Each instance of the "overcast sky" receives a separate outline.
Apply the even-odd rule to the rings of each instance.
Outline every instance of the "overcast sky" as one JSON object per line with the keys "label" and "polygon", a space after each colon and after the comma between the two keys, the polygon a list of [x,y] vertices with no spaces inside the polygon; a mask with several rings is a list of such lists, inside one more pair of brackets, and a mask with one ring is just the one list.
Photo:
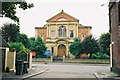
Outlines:
{"label": "overcast sky", "polygon": [[[28,35],[28,37],[34,37],[35,35],[35,27],[41,27],[46,24],[46,20],[52,17],[60,12],[62,11],[60,10],[64,10],[64,12],[65,12],[78,19],[79,19],[79,23],[87,26],[91,26],[92,28],[92,33],[95,37],[99,37],[101,35],[99,34],[105,33],[109,31],[109,24],[108,7],[108,0],[53,0],[27,0],[25,1],[31,2],[35,5],[34,6],[32,9],[28,9],[24,11],[25,10],[19,9],[17,9],[17,16],[21,17],[20,18],[20,32]],[[9,21],[10,23],[11,21],[11,20],[4,18],[0,18],[0,26],[4,23]]]}

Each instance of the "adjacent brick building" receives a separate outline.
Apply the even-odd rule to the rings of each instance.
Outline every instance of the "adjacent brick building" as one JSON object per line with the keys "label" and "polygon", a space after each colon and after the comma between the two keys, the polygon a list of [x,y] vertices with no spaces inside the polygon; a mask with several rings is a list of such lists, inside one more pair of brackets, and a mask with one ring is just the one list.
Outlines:
{"label": "adjacent brick building", "polygon": [[120,76],[120,1],[117,2],[117,0],[113,1],[115,2],[110,2],[109,5],[109,16],[110,22],[109,20],[110,26],[111,40],[111,54],[112,58],[111,59],[111,65],[112,63],[111,68],[111,70],[116,72],[119,73]]}
{"label": "adjacent brick building", "polygon": [[81,41],[85,38],[89,36],[91,33],[91,28],[92,30],[91,26],[84,26],[80,24],[79,25],[79,20],[70,15],[66,13],[62,10],[61,12],[51,18],[46,21],[48,23],[42,27],[35,27],[35,38],[38,38],[36,37],[41,36],[46,44],[48,50],[50,50],[53,54],[53,56],[58,56],[62,57],[64,55],[67,57],[71,56],[70,55],[68,48],[70,44],[71,43],[73,42],[75,37],[79,37]]}

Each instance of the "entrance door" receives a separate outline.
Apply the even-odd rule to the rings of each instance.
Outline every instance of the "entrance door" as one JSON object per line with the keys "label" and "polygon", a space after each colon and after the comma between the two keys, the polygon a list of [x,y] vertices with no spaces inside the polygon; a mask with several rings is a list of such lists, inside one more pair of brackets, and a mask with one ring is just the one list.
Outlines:
{"label": "entrance door", "polygon": [[64,54],[66,54],[66,49],[65,45],[61,44],[58,46],[58,57],[63,57]]}

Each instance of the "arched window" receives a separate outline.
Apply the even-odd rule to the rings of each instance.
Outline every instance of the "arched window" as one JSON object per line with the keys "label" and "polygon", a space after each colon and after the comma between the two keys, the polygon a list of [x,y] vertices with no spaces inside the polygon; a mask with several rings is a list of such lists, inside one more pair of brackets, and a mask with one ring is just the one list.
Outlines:
{"label": "arched window", "polygon": [[59,35],[59,37],[66,37],[66,30],[65,26],[60,26],[58,31]]}

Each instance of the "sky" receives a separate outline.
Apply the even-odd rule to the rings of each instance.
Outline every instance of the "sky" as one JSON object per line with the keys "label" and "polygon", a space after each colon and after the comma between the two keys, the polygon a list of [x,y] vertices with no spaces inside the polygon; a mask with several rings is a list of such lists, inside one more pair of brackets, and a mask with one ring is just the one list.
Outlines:
{"label": "sky", "polygon": [[[61,10],[62,10],[72,16],[78,19],[80,24],[87,26],[91,26],[92,28],[91,33],[95,36],[93,37],[97,37],[97,38],[103,33],[109,32],[109,23],[108,6],[108,0],[25,0],[29,3],[33,3],[34,5],[34,7],[30,9],[24,10],[18,8],[16,11],[17,11],[17,14],[16,14],[20,19],[20,32],[26,34],[27,34],[28,37],[34,37],[35,35],[35,27],[41,27],[45,25],[47,20],[57,14],[61,12]],[[13,21],[7,18],[0,18],[0,26],[7,22],[8,23],[14,22]]]}

